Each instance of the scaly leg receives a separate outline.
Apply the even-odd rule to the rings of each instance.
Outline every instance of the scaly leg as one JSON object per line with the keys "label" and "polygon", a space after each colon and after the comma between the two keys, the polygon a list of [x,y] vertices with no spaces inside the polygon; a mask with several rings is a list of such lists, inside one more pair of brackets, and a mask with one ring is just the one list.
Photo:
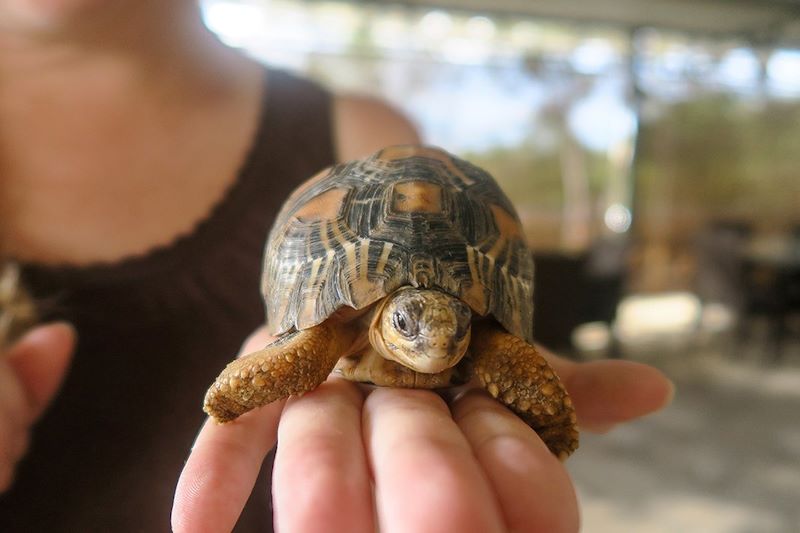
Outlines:
{"label": "scaly leg", "polygon": [[578,446],[578,433],[575,414],[571,400],[561,381],[547,361],[539,354],[535,348],[521,339],[508,333],[497,324],[474,323],[471,347],[474,365],[474,373],[489,393],[507,406],[536,431],[554,455],[564,461]]}
{"label": "scaly leg", "polygon": [[345,325],[324,323],[308,329],[287,335],[273,342],[261,350],[244,356],[228,364],[205,394],[204,411],[221,423],[233,420],[245,412],[283,398],[312,390],[325,380],[334,367],[340,356],[344,355],[354,340],[355,333]]}

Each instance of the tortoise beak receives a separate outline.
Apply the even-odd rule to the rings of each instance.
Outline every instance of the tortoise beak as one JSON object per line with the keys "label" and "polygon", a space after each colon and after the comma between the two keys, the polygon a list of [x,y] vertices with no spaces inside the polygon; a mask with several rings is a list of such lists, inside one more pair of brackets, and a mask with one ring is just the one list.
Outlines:
{"label": "tortoise beak", "polygon": [[451,337],[447,336],[441,336],[426,339],[425,346],[426,346],[425,353],[427,356],[433,359],[447,359],[451,358],[455,355],[456,349],[455,343]]}
{"label": "tortoise beak", "polygon": [[425,338],[421,344],[423,345],[414,362],[414,369],[420,372],[427,373],[436,373],[441,372],[455,365],[461,358],[463,354],[451,336],[437,336]]}
{"label": "tortoise beak", "polygon": [[407,365],[418,372],[429,374],[434,374],[439,373],[453,366],[453,360],[447,356],[439,357],[433,357],[426,353],[426,357],[415,360],[413,365]]}

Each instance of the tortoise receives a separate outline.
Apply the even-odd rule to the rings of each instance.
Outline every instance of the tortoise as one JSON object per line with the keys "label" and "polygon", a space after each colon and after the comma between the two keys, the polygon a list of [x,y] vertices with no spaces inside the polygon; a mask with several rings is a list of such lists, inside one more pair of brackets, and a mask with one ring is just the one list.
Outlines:
{"label": "tortoise", "polygon": [[558,376],[533,345],[533,260],[512,204],[487,172],[436,147],[396,146],[383,149],[367,158],[334,166],[321,172],[294,191],[283,206],[270,233],[265,252],[262,286],[268,331],[279,338],[261,350],[235,360],[224,369],[205,395],[204,410],[221,424],[252,409],[283,398],[313,390],[333,372],[347,379],[382,386],[439,389],[476,381],[535,430],[554,454],[563,460],[577,448],[578,435],[572,403]]}

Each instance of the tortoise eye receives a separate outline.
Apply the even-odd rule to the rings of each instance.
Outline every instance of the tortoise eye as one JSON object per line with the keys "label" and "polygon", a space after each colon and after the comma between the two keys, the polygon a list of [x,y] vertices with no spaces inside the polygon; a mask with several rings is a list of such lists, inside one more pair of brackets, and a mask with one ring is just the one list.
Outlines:
{"label": "tortoise eye", "polygon": [[392,316],[392,322],[394,327],[402,334],[406,337],[414,337],[417,333],[417,328],[415,327],[415,323],[410,320],[400,311],[395,311]]}

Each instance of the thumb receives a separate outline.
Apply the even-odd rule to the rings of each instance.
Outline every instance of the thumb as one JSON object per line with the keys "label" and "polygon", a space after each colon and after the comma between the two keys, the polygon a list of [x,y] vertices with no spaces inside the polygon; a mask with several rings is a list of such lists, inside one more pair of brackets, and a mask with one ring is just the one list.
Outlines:
{"label": "thumb", "polygon": [[6,355],[7,361],[15,372],[26,393],[33,418],[38,417],[44,410],[60,386],[71,360],[76,341],[76,331],[70,324],[61,322],[36,327],[21,338],[10,348]]}
{"label": "thumb", "polygon": [[255,351],[263,349],[267,345],[277,339],[275,337],[269,334],[266,326],[261,326],[249,335],[244,342],[237,357],[241,357]]}

